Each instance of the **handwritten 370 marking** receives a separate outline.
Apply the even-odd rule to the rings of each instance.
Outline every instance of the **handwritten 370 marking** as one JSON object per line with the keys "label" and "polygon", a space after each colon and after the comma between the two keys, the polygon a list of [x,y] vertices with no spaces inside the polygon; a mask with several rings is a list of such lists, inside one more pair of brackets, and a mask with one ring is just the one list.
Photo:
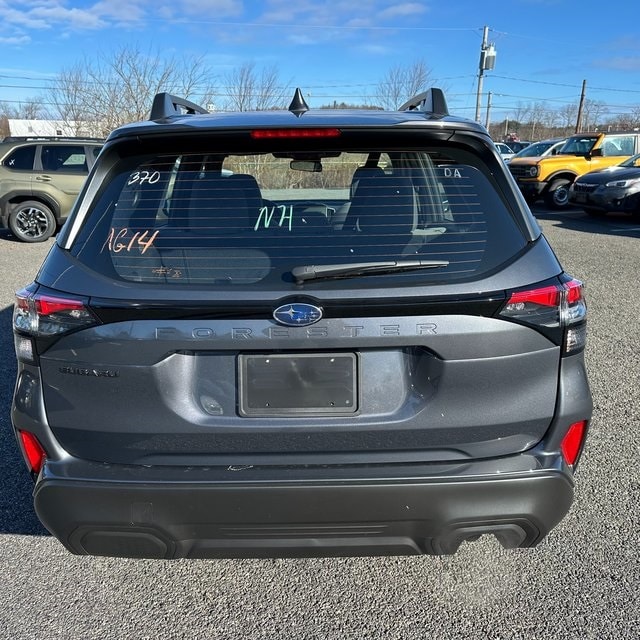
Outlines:
{"label": "handwritten 370 marking", "polygon": [[160,179],[160,171],[151,171],[143,170],[141,171],[137,171],[131,174],[129,179],[127,183],[127,186],[137,183],[142,185],[146,183],[151,184],[157,183]]}

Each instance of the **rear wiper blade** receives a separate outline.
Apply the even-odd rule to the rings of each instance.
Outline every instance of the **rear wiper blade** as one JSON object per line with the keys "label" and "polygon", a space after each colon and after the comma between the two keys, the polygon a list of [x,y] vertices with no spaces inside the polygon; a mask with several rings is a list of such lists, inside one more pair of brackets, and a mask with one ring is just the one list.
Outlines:
{"label": "rear wiper blade", "polygon": [[397,261],[380,261],[352,263],[296,266],[292,270],[292,274],[298,284],[307,280],[322,279],[336,277],[345,277],[380,274],[397,272],[418,269],[424,269],[443,268],[449,266],[449,261],[439,260],[399,260]]}

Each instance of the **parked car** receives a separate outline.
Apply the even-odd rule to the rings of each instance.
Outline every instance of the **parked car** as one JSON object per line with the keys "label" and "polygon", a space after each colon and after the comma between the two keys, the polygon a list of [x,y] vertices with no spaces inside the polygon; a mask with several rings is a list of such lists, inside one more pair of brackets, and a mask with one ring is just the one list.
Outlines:
{"label": "parked car", "polygon": [[531,143],[526,146],[515,154],[514,158],[540,158],[557,154],[566,141],[566,138],[557,138],[553,139],[543,140]]}
{"label": "parked car", "polygon": [[507,143],[497,142],[495,144],[501,156],[505,162],[509,162],[513,157],[515,153]]}
{"label": "parked car", "polygon": [[532,203],[542,198],[549,208],[560,210],[569,205],[569,188],[577,177],[586,173],[613,165],[640,151],[640,132],[594,132],[577,134],[569,137],[564,145],[559,149],[557,154],[540,158],[524,158],[512,159],[509,165],[509,169],[515,178],[525,198]]}
{"label": "parked car", "polygon": [[522,141],[519,140],[515,141],[506,141],[506,143],[514,153],[518,153],[532,144],[530,141]]}
{"label": "parked car", "polygon": [[640,217],[640,154],[637,154],[618,164],[598,171],[590,172],[579,177],[573,184],[568,198],[572,204],[580,206],[590,215],[601,215],[607,212],[620,212],[629,213],[636,217]]}
{"label": "parked car", "polygon": [[18,367],[11,417],[18,442],[35,483],[34,508],[47,529],[75,554],[164,558],[454,553],[462,542],[493,534],[505,548],[536,546],[572,506],[575,474],[593,407],[585,369],[586,307],[582,284],[563,269],[519,193],[486,130],[475,122],[449,115],[443,92],[433,88],[394,111],[309,109],[298,89],[288,110],[211,114],[196,104],[164,93],[156,96],[149,121],[120,127],[110,135],[67,221],[33,282],[17,293],[13,323]]}
{"label": "parked car", "polygon": [[0,222],[3,227],[9,228],[17,239],[24,242],[41,242],[53,235],[64,222],[102,146],[102,141],[80,138],[17,138],[13,137],[0,142]]}

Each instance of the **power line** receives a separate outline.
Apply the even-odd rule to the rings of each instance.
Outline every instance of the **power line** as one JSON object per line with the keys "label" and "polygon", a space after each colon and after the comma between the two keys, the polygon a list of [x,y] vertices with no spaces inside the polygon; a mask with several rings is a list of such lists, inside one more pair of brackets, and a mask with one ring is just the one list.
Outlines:
{"label": "power line", "polygon": [[[580,90],[582,85],[576,85],[565,83],[552,82],[527,79],[508,76],[504,76],[496,74],[492,74],[492,78],[497,78],[522,82],[552,86],[557,86],[573,88]],[[619,92],[626,93],[636,93],[640,94],[640,90],[624,89],[605,87],[590,87],[589,90],[592,91],[596,90],[601,91]]]}
{"label": "power line", "polygon": [[[548,86],[570,88],[580,91],[580,85],[565,83],[536,80],[503,75],[492,73],[491,78]],[[329,89],[352,88],[368,88],[377,87],[379,83],[354,83],[305,85],[304,92]],[[60,82],[59,78],[39,78],[32,76],[15,76],[0,74],[0,79],[11,80],[39,81],[45,83],[53,83]],[[44,85],[0,84],[0,88],[28,90],[46,90],[52,88]],[[640,94],[640,90],[605,87],[590,87],[589,91],[602,91],[619,93]],[[89,86],[112,86],[118,84],[107,80],[100,81],[84,80],[77,83]],[[476,78],[471,74],[456,76],[447,76],[435,79],[435,82],[443,82],[468,78]],[[508,95],[525,99],[538,100],[540,96],[515,96],[495,91],[492,91],[492,95]],[[215,88],[230,91],[233,86],[221,85]],[[545,101],[557,101],[563,98],[544,98]],[[343,96],[346,97],[363,97],[359,94]],[[286,90],[290,85],[280,87]],[[217,95],[224,95],[223,92]]]}

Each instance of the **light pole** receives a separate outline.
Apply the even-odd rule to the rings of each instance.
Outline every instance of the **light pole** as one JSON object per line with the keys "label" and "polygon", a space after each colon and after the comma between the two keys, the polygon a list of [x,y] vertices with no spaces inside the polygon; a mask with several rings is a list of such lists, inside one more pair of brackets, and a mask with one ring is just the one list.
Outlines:
{"label": "light pole", "polygon": [[485,25],[483,32],[483,37],[480,54],[478,81],[476,106],[475,119],[476,121],[480,121],[481,100],[483,83],[483,75],[485,70],[492,70],[495,64],[496,52],[495,47],[493,43],[489,44],[488,41],[489,27]]}

